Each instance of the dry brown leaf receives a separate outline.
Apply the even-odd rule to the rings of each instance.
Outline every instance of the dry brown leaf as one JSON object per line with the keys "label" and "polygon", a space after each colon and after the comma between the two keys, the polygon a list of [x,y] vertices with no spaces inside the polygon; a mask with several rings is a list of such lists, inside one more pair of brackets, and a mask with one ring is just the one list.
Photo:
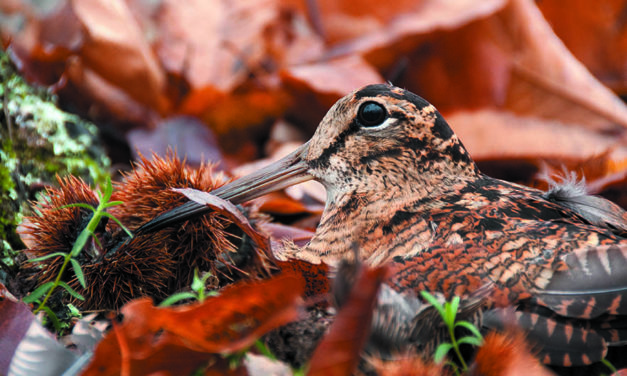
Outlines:
{"label": "dry brown leaf", "polygon": [[206,205],[238,226],[245,234],[249,236],[259,249],[266,254],[270,254],[269,243],[267,238],[266,238],[253,228],[246,217],[239,211],[235,205],[228,201],[206,192],[190,188],[172,188],[172,190],[184,195],[189,199],[199,204]]}
{"label": "dry brown leaf", "polygon": [[130,123],[151,125],[157,122],[157,116],[156,112],[136,101],[122,88],[116,86],[103,78],[98,74],[83,64],[82,59],[74,57],[67,60],[66,65],[65,76],[70,83],[66,86],[61,88],[59,94],[71,99],[77,105],[87,101],[85,105],[89,107],[93,116],[100,116],[104,115],[113,116],[115,119],[127,122],[126,127]]}
{"label": "dry brown leaf", "polygon": [[376,370],[378,375],[383,376],[404,376],[408,375],[419,376],[433,376],[437,375],[442,376],[447,376],[452,375],[452,371],[444,367],[444,364],[436,364],[426,360],[421,356],[408,354],[392,360],[385,360],[374,358],[368,360]]}
{"label": "dry brown leaf", "polygon": [[[368,34],[332,48],[327,55],[333,57],[360,54],[381,71],[396,71],[401,64],[407,68],[393,79],[395,84],[403,86],[426,98],[442,111],[449,112],[465,108],[497,107],[525,115],[556,119],[569,123],[578,123],[597,129],[616,130],[618,125],[627,128],[627,107],[610,91],[599,83],[572,55],[554,34],[532,0],[511,0],[506,2],[482,2],[480,7],[475,2],[466,5],[471,11],[461,12],[458,19],[451,19],[443,6],[437,7],[429,2],[412,14],[413,28],[403,24],[403,17],[391,21],[384,33]],[[430,17],[432,8],[438,10],[439,17]]]}
{"label": "dry brown leaf", "polygon": [[[269,233],[271,238],[275,241],[279,241],[288,240],[293,242],[299,246],[304,246],[314,236],[314,232],[291,226],[283,225],[282,224],[269,222],[270,223],[262,223],[260,226],[265,232]],[[272,248],[275,248],[274,244]]]}
{"label": "dry brown leaf", "polygon": [[310,368],[307,374],[309,376],[349,375],[353,373],[359,361],[361,350],[369,335],[374,306],[379,288],[387,273],[386,267],[372,268],[362,267],[355,283],[351,290],[347,300],[337,315],[327,334],[315,350],[310,362]]}
{"label": "dry brown leaf", "polygon": [[115,325],[113,330],[96,348],[93,360],[84,374],[89,375],[138,374],[150,374],[154,372],[168,372],[172,374],[188,374],[205,364],[213,372],[227,372],[228,364],[219,354],[241,350],[249,346],[263,333],[297,318],[302,303],[301,296],[303,288],[300,278],[284,274],[262,282],[241,282],[223,289],[220,296],[207,298],[204,302],[171,308],[155,308],[150,299],[138,299],[121,308],[125,319],[121,325]]}
{"label": "dry brown leaf", "polygon": [[312,58],[320,53],[311,48],[313,35],[294,28],[295,18],[301,17],[296,11],[295,3],[273,0],[214,2],[195,0],[183,5],[176,1],[168,0],[163,2],[158,16],[160,31],[157,43],[159,55],[166,70],[184,77],[193,91],[209,87],[223,93],[231,92],[245,81],[251,74],[256,75],[273,72],[284,64],[284,54],[292,48],[299,48],[299,44],[304,43]]}
{"label": "dry brown leaf", "polygon": [[163,105],[161,97],[165,83],[165,75],[157,59],[136,20],[124,0],[71,0],[72,7],[82,26],[84,40],[80,49],[80,56],[84,64],[103,78],[118,87],[123,89],[130,97],[147,106],[158,109]]}
{"label": "dry brown leaf", "polygon": [[468,22],[482,17],[493,12],[504,5],[504,0],[493,0],[478,2],[470,0],[422,0],[418,1],[406,0],[392,3],[367,0],[354,1],[346,0],[339,1],[325,0],[318,2],[323,22],[323,30],[329,42],[336,45],[331,49],[331,54],[350,54],[379,47],[393,43],[406,36],[446,29],[454,29]]}
{"label": "dry brown leaf", "polygon": [[297,85],[299,84],[304,85],[311,91],[320,95],[331,95],[337,98],[345,95],[355,89],[370,84],[385,82],[379,74],[373,67],[357,56],[349,56],[347,57],[304,65],[299,65],[290,67],[283,71],[282,76],[283,80],[288,84]]}
{"label": "dry brown leaf", "polygon": [[0,334],[0,358],[0,373],[7,374],[13,356],[17,347],[25,335],[35,317],[31,312],[29,306],[16,299],[6,288],[1,282],[0,284]]}
{"label": "dry brown leaf", "polygon": [[446,119],[467,148],[475,160],[508,159],[520,158],[535,159],[553,159],[577,161],[583,161],[603,153],[612,148],[611,159],[620,160],[627,158],[627,148],[621,140],[614,136],[597,132],[584,127],[576,123],[565,123],[558,120],[551,120],[527,116],[518,116],[509,112],[487,109],[472,112],[462,111],[447,115]]}
{"label": "dry brown leaf", "polygon": [[562,1],[544,0],[537,3],[539,7],[555,32],[575,56],[599,79],[605,84],[621,95],[627,94],[627,71],[624,66],[627,60],[627,29],[625,25],[625,2],[621,0],[608,0],[596,1],[593,7],[587,0],[571,0],[566,7]]}

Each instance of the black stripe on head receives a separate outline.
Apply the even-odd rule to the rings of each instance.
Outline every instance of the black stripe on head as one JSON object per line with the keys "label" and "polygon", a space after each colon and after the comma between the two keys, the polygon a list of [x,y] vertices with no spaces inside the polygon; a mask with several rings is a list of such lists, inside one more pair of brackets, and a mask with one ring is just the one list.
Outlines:
{"label": "black stripe on head", "polygon": [[426,100],[415,94],[409,91],[397,88],[393,86],[385,84],[375,84],[366,86],[354,94],[355,99],[359,100],[366,97],[376,97],[385,96],[400,100],[404,100],[414,104],[417,110],[419,110],[430,105]]}
{"label": "black stripe on head", "polygon": [[399,95],[394,93],[391,90],[392,86],[385,84],[375,84],[366,86],[360,90],[355,93],[354,98],[357,100],[367,97],[377,97],[383,95],[395,97]]}
{"label": "black stripe on head", "polygon": [[403,99],[410,102],[410,103],[414,104],[417,110],[418,111],[422,109],[431,105],[430,103],[421,97],[409,91],[404,90],[404,97],[398,99]]}
{"label": "black stripe on head", "polygon": [[355,119],[350,123],[349,127],[339,134],[337,136],[335,140],[326,148],[322,152],[319,157],[315,159],[310,161],[310,165],[314,168],[319,168],[327,165],[332,154],[334,154],[339,149],[345,147],[346,140],[349,136],[359,131],[360,128]]}
{"label": "black stripe on head", "polygon": [[451,128],[438,111],[436,111],[436,119],[433,127],[432,132],[434,136],[444,140],[450,139],[454,134]]}

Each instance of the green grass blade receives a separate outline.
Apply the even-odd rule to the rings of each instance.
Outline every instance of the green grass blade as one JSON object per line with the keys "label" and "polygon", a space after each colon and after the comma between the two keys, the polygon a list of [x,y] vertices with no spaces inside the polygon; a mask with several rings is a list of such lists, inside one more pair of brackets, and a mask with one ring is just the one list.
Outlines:
{"label": "green grass blade", "polygon": [[57,316],[56,315],[49,307],[45,306],[41,308],[45,313],[46,311],[47,316],[50,320],[52,323],[54,327],[56,332],[60,332],[62,328],[61,323]]}
{"label": "green grass blade", "polygon": [[423,299],[436,308],[436,309],[442,317],[444,319],[445,314],[444,307],[440,303],[433,295],[426,291],[421,291],[421,295]]}
{"label": "green grass blade", "polygon": [[180,292],[172,295],[162,301],[159,305],[159,307],[167,307],[172,305],[182,300],[189,299],[196,299],[196,295],[190,292]]}
{"label": "green grass blade", "polygon": [[469,322],[465,320],[461,320],[455,323],[456,328],[457,327],[463,327],[467,329],[477,338],[482,339],[482,335],[480,331],[476,326]]}
{"label": "green grass blade", "polygon": [[83,288],[86,288],[86,284],[84,275],[80,264],[76,259],[72,258],[70,260],[75,274],[79,282]]}
{"label": "green grass blade", "polygon": [[276,356],[272,353],[261,339],[258,339],[254,344],[256,349],[263,355],[268,358],[272,360],[277,360]]}
{"label": "green grass blade", "polygon": [[124,203],[123,201],[109,201],[111,202],[107,202],[104,204],[104,208],[107,208],[120,205]]}
{"label": "green grass blade", "polygon": [[445,304],[444,307],[445,313],[444,320],[447,325],[448,326],[452,326],[454,325],[460,301],[460,298],[457,296],[455,296],[450,303]]}
{"label": "green grass blade", "polygon": [[617,373],[618,372],[617,370],[610,361],[604,358],[604,359],[601,360],[601,364],[602,363],[607,367],[609,368],[612,375]]}
{"label": "green grass blade", "polygon": [[102,215],[107,217],[115,221],[127,234],[131,239],[133,236],[133,235],[116,217],[111,214],[107,212],[103,212]]}
{"label": "green grass blade", "polygon": [[72,296],[77,299],[81,300],[85,300],[85,298],[71,287],[66,283],[61,281],[60,280],[59,285],[62,287]]}
{"label": "green grass blade", "polygon": [[74,244],[71,253],[72,257],[76,257],[84,247],[86,245],[90,235],[89,229],[85,228],[79,235]]}
{"label": "green grass blade", "polygon": [[28,260],[28,262],[38,262],[49,259],[55,257],[60,257],[58,256],[66,257],[67,255],[66,253],[62,252],[56,252],[51,254]]}
{"label": "green grass blade", "polygon": [[69,204],[65,205],[55,208],[55,210],[59,210],[61,209],[75,207],[85,208],[95,212],[96,210],[94,207],[88,204],[84,203],[71,203],[73,204]]}
{"label": "green grass blade", "polygon": [[442,361],[447,355],[452,348],[453,350],[453,345],[450,343],[441,343],[437,348],[434,354],[434,361],[437,363],[441,363]]}
{"label": "green grass blade", "polygon": [[23,298],[22,299],[23,302],[27,304],[32,303],[34,302],[47,293],[50,289],[54,287],[54,282],[51,281],[43,284],[36,289],[27,296]]}
{"label": "green grass blade", "polygon": [[103,202],[108,202],[110,199],[112,195],[113,189],[112,183],[110,177],[107,177],[103,194]]}
{"label": "green grass blade", "polygon": [[476,337],[466,336],[457,340],[457,343],[460,344],[468,344],[474,346],[481,346],[482,342],[482,340]]}

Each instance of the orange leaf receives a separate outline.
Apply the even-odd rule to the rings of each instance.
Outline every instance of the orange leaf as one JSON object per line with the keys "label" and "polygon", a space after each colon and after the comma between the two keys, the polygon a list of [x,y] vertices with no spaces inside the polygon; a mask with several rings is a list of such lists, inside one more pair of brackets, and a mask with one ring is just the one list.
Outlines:
{"label": "orange leaf", "polygon": [[622,95],[627,94],[627,72],[623,66],[627,60],[627,29],[616,25],[623,25],[624,8],[625,4],[623,0],[609,0],[597,1],[592,8],[587,0],[575,0],[569,1],[569,7],[564,7],[562,1],[544,0],[536,3],[551,25],[554,31],[579,60],[583,62],[592,73],[615,91]]}
{"label": "orange leaf", "polygon": [[350,293],[348,300],[337,315],[328,333],[315,350],[310,362],[311,366],[307,376],[322,376],[349,375],[353,373],[359,361],[361,350],[369,335],[374,306],[379,288],[387,274],[387,267],[370,268],[364,267]]}
{"label": "orange leaf", "polygon": [[97,347],[93,360],[85,374],[91,375],[128,374],[146,374],[163,371],[173,374],[187,374],[210,361],[222,368],[222,358],[214,354],[238,351],[249,346],[264,333],[297,318],[302,301],[300,297],[303,291],[302,281],[292,275],[283,274],[266,281],[237,283],[222,290],[220,296],[208,298],[205,302],[171,308],[158,308],[153,306],[151,300],[146,298],[133,301],[121,308],[125,319]]}
{"label": "orange leaf", "polygon": [[525,339],[523,334],[517,331],[510,330],[505,333],[490,332],[485,336],[484,343],[478,350],[472,368],[476,371],[473,374],[485,376],[513,376],[517,375],[536,376],[549,376],[555,374],[546,368],[533,356]]}

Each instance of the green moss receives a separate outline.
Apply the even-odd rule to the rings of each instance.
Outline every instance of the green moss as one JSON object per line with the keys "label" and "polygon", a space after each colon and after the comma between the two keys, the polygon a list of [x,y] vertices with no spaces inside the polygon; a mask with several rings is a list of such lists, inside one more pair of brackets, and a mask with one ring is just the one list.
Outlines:
{"label": "green moss", "polygon": [[3,259],[10,252],[10,248],[18,248],[22,245],[14,230],[28,210],[28,201],[36,199],[35,194],[40,186],[57,185],[56,174],[63,176],[70,174],[81,177],[86,181],[93,184],[103,183],[108,175],[108,169],[110,162],[98,140],[98,129],[94,124],[81,120],[78,116],[64,112],[56,107],[56,98],[44,89],[30,86],[18,75],[4,52],[0,49],[0,141],[0,221],[0,245]]}

